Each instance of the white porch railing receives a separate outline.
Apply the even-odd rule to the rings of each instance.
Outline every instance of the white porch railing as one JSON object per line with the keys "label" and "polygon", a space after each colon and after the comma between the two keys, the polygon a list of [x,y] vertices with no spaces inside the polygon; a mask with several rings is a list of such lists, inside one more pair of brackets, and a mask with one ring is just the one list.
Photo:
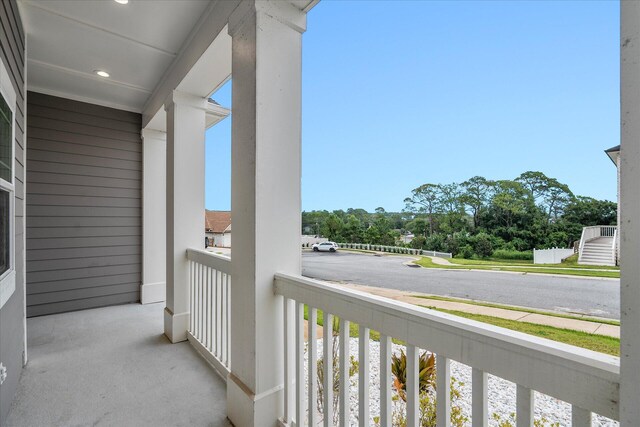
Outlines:
{"label": "white porch railing", "polygon": [[190,322],[187,337],[190,342],[221,375],[225,380],[230,371],[230,311],[231,262],[230,258],[214,254],[206,251],[194,249],[187,249],[187,256],[189,264],[190,304]]}
{"label": "white porch railing", "polygon": [[[391,337],[405,342],[407,350],[407,427],[418,427],[419,385],[418,360],[419,349],[428,349],[436,354],[438,395],[449,396],[450,359],[472,367],[472,408],[473,426],[487,426],[488,415],[487,373],[517,384],[516,401],[518,426],[533,426],[534,390],[572,404],[572,425],[576,427],[591,426],[592,412],[616,420],[619,416],[619,359],[614,357],[438,312],[327,284],[300,276],[277,274],[275,278],[275,293],[284,297],[284,348],[285,401],[284,424],[302,426],[306,417],[309,426],[315,426],[319,421],[315,408],[317,396],[316,383],[318,379],[316,369],[318,354],[315,320],[320,309],[324,314],[324,360],[331,360],[332,315],[340,318],[339,349],[339,378],[348,378],[349,361],[349,323],[359,324],[359,336],[368,338],[370,329],[380,332],[380,426],[391,426]],[[358,419],[360,427],[369,423],[369,339],[359,339]],[[333,424],[333,363],[324,363],[328,372],[323,374],[323,417],[325,426]],[[451,403],[448,399],[436,399],[438,426],[449,426]],[[305,304],[308,308],[308,374],[310,386],[306,383],[304,360],[304,316]],[[340,387],[338,408],[349,408],[350,387]],[[349,412],[338,409],[340,425],[349,425]]]}
{"label": "white porch railing", "polygon": [[612,257],[614,264],[617,256],[616,251],[617,226],[608,226],[601,225],[599,226],[594,226],[584,227],[582,233],[579,245],[579,260],[583,258],[584,249],[586,243],[599,238],[604,237],[609,237],[613,238],[613,255]]}
{"label": "white porch railing", "polygon": [[582,247],[585,243],[598,238],[603,237],[614,237],[617,227],[618,226],[590,226],[583,228],[582,234],[580,242],[580,247]]}
{"label": "white porch railing", "polygon": [[618,231],[617,226],[616,228],[613,235],[612,256],[612,257],[614,264],[618,265]]}

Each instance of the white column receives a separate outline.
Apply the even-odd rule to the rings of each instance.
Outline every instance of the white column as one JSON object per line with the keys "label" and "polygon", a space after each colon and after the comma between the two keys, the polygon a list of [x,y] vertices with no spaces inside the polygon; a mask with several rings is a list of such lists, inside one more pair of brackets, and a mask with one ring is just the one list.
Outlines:
{"label": "white column", "polygon": [[621,310],[620,405],[620,427],[637,426],[640,419],[640,192],[638,188],[640,181],[640,2],[622,1],[621,6],[621,163],[620,167],[621,179],[621,253],[621,288],[620,292]]}
{"label": "white column", "polygon": [[143,146],[143,235],[143,261],[141,295],[141,303],[145,304],[165,301],[166,271],[166,132],[145,128],[142,132]]}
{"label": "white column", "polygon": [[189,321],[189,298],[187,248],[196,248],[200,249],[204,247],[204,207],[205,125],[206,99],[174,91],[164,104],[167,115],[167,135],[166,180],[166,304],[164,320],[165,334],[173,343],[185,340]]}
{"label": "white column", "polygon": [[301,198],[300,191],[301,169],[301,33],[305,30],[306,14],[288,2],[244,1],[229,20],[229,33],[232,37],[233,116],[232,131],[232,217],[233,231],[231,305],[231,371],[227,387],[227,415],[235,426],[273,425],[283,412],[283,368],[282,301],[273,293],[273,280],[275,272],[301,273]]}

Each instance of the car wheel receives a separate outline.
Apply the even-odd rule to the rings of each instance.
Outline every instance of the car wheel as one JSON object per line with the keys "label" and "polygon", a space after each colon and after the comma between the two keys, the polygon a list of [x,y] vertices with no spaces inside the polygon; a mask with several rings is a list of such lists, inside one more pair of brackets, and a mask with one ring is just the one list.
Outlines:
{"label": "car wheel", "polygon": [[318,252],[320,250],[316,247],[314,247],[313,250],[314,252]]}
{"label": "car wheel", "polygon": [[331,248],[330,251],[331,252],[336,252],[335,248]]}

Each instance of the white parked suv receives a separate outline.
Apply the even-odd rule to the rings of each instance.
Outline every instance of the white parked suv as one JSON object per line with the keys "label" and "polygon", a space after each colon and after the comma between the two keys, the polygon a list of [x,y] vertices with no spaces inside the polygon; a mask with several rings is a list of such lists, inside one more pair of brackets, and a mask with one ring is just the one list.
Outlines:
{"label": "white parked suv", "polygon": [[339,249],[339,245],[334,242],[323,242],[321,243],[317,243],[312,245],[312,250],[316,252],[320,251],[335,252]]}

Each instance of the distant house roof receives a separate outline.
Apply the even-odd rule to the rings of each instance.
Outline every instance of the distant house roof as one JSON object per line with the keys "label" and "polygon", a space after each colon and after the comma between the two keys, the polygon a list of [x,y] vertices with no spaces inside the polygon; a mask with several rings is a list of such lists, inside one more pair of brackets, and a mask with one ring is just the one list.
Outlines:
{"label": "distant house roof", "polygon": [[231,211],[213,211],[205,210],[205,232],[219,233],[230,232],[231,230]]}
{"label": "distant house roof", "polygon": [[616,157],[615,159],[616,155],[620,152],[620,145],[618,145],[605,150],[605,152],[610,159],[611,159],[613,163],[617,166]]}

